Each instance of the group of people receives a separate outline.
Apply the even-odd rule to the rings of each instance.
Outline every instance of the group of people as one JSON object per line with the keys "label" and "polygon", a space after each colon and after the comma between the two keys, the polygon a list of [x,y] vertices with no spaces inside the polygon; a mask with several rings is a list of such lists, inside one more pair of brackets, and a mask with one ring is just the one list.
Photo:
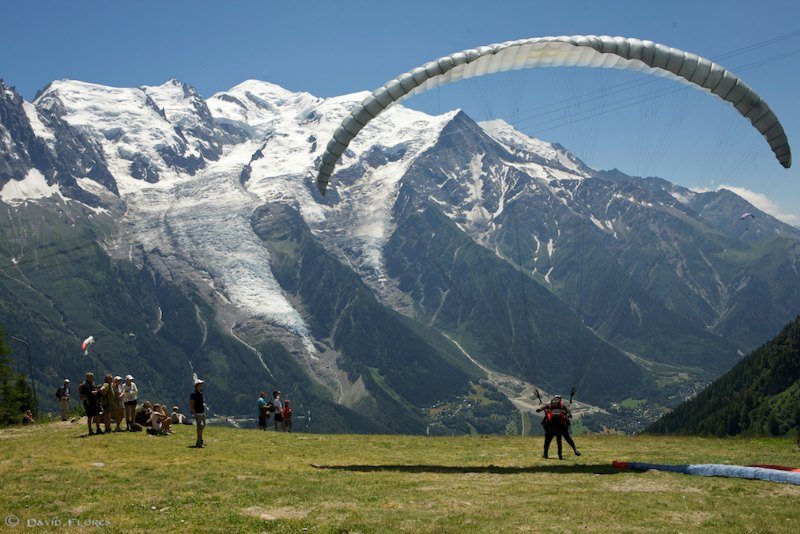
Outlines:
{"label": "group of people", "polygon": [[[149,434],[172,434],[171,425],[176,424],[193,424],[175,405],[171,413],[167,413],[166,406],[145,401],[138,408],[138,389],[131,375],[127,375],[124,380],[107,372],[101,385],[95,384],[93,373],[87,373],[85,380],[78,388],[78,393],[86,412],[89,435],[112,432],[112,419],[116,426],[113,431],[122,432],[121,423],[124,417],[127,431],[140,431],[146,428]],[[564,402],[560,395],[556,395],[551,401],[535,411],[545,413],[541,423],[545,431],[543,458],[549,458],[549,446],[555,436],[557,442],[558,458],[562,459],[562,438],[572,448],[576,457],[581,455],[569,433],[571,415],[569,403]],[[292,432],[292,411],[289,400],[281,401],[281,391],[275,390],[269,400],[266,392],[261,392],[257,401],[259,429],[266,431],[271,416],[276,430]],[[194,389],[189,400],[190,409],[197,431],[196,448],[204,448],[203,432],[206,425],[203,391],[204,380],[194,379]],[[55,394],[60,403],[62,420],[67,421],[70,395],[70,381],[66,378]],[[100,429],[103,421],[106,430]]]}
{"label": "group of people", "polygon": [[[172,412],[168,414],[166,405],[147,401],[139,405],[138,390],[132,375],[127,375],[123,381],[122,377],[107,373],[102,384],[95,384],[94,373],[87,373],[84,382],[79,386],[77,391],[87,417],[88,435],[127,431],[131,432],[145,430],[152,435],[166,435],[172,433],[171,427],[175,424],[193,424],[180,410],[178,405],[172,406]],[[189,400],[190,409],[197,431],[196,448],[204,447],[203,432],[206,425],[203,392],[203,380],[195,379],[194,388]],[[62,386],[55,392],[60,404],[62,421],[67,421],[71,391],[69,379],[65,379]],[[121,425],[124,418],[125,430]],[[112,431],[112,421],[115,427]],[[100,429],[103,422],[104,429]]]}
{"label": "group of people", "polygon": [[558,458],[562,461],[562,438],[571,446],[576,456],[582,456],[576,446],[569,433],[569,427],[571,424],[571,413],[569,403],[564,402],[561,395],[555,395],[551,401],[536,410],[538,412],[544,411],[545,415],[541,423],[545,430],[545,434],[543,458],[549,458],[549,448],[553,438],[555,437],[557,441]]}
{"label": "group of people", "polygon": [[267,393],[262,391],[259,396],[257,403],[258,409],[258,425],[260,430],[266,431],[270,416],[273,416],[274,426],[276,432],[280,423],[281,430],[291,432],[292,426],[292,411],[289,400],[281,401],[281,391],[275,390],[272,394],[272,399],[267,399]]}

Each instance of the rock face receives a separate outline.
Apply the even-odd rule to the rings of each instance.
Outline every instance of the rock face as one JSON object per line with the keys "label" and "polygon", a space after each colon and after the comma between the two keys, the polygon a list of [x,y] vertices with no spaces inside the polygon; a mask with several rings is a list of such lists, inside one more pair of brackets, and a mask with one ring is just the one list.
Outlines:
{"label": "rock face", "polygon": [[[496,387],[523,407],[535,384],[555,393],[577,385],[582,399],[608,409],[630,396],[669,406],[725,370],[800,311],[800,231],[760,211],[730,191],[695,192],[658,178],[638,178],[590,168],[562,146],[528,137],[501,120],[478,123],[459,110],[435,117],[395,105],[366,127],[345,152],[326,198],[317,193],[313,173],[332,131],[364,94],[323,99],[253,79],[205,100],[190,86],[174,79],[154,87],[117,88],[66,80],[50,83],[31,104],[0,83],[0,195],[4,302],[0,322],[48,333],[40,348],[40,379],[52,379],[66,370],[81,373],[83,363],[57,356],[54,347],[100,332],[95,366],[118,366],[122,360],[102,351],[104,338],[135,375],[150,376],[151,394],[164,397],[168,377],[185,387],[193,373],[217,377],[215,411],[227,414],[252,413],[253,392],[279,386],[327,417],[309,429],[413,432],[515,429],[515,414]],[[499,383],[498,376],[514,377],[524,392]],[[108,302],[130,302],[109,315]],[[605,412],[602,424],[613,427],[615,415]],[[738,219],[746,211],[756,215],[744,225]],[[79,287],[93,296],[88,310]],[[74,261],[87,262],[84,268],[64,269]]]}

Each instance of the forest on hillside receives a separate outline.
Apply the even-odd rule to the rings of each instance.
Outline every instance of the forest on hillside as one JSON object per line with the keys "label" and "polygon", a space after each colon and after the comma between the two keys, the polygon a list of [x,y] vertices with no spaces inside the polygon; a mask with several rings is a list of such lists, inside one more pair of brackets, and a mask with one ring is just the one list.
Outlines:
{"label": "forest on hillside", "polygon": [[800,315],[795,320],[785,326],[777,336],[747,356],[729,371],[694,398],[683,403],[650,426],[645,432],[669,434],[729,436],[740,435],[764,435],[781,436],[793,434],[800,428]]}

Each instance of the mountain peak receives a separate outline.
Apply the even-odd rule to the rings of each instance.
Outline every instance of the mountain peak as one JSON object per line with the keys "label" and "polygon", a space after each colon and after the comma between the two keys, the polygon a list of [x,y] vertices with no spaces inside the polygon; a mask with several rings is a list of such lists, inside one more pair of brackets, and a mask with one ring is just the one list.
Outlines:
{"label": "mountain peak", "polygon": [[477,124],[491,137],[516,154],[521,153],[537,156],[549,164],[557,166],[576,174],[591,177],[595,172],[560,144],[547,142],[523,133],[507,122],[501,119],[495,119],[488,121],[482,121]]}
{"label": "mountain peak", "polygon": [[233,94],[245,94],[249,93],[265,99],[276,100],[283,102],[294,99],[306,97],[314,97],[310,93],[304,92],[294,92],[274,83],[253,79],[249,79],[238,84],[225,92]]}

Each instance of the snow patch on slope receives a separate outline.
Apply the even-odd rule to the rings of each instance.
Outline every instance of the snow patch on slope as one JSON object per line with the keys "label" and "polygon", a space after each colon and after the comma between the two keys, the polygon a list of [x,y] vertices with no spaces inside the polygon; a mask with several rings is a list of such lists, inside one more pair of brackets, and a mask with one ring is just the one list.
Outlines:
{"label": "snow patch on slope", "polygon": [[59,193],[59,189],[57,185],[48,185],[44,176],[37,169],[33,168],[28,171],[25,178],[19,181],[15,180],[11,180],[4,185],[0,192],[0,200],[10,204],[20,204],[30,200],[45,198]]}
{"label": "snow patch on slope", "polygon": [[28,119],[34,134],[41,139],[50,142],[55,140],[55,134],[43,124],[34,105],[24,100],[22,104],[25,113]]}
{"label": "snow patch on slope", "polygon": [[[554,178],[561,179],[565,178],[572,179],[587,178],[591,176],[588,169],[570,153],[559,146],[527,135],[519,131],[502,119],[478,122],[481,128],[491,137],[506,147],[513,153],[524,157],[537,156],[558,167],[562,167],[566,176],[555,175]],[[559,168],[555,168],[550,170],[558,172]]]}
{"label": "snow patch on slope", "polygon": [[158,185],[148,185],[126,195],[126,200],[131,208],[126,219],[132,230],[131,235],[148,250],[159,249],[162,254],[170,254],[183,259],[196,271],[207,274],[213,282],[213,290],[222,293],[231,303],[252,316],[261,318],[272,324],[282,327],[300,337],[308,349],[313,350],[308,327],[298,312],[288,301],[271,270],[269,252],[254,233],[250,224],[250,214],[260,203],[239,185],[238,175],[257,145],[246,143],[230,150],[214,165],[200,173],[192,179],[179,182],[168,188]]}
{"label": "snow patch on slope", "polygon": [[64,119],[71,125],[93,137],[101,144],[111,172],[118,184],[121,194],[127,191],[134,192],[141,187],[141,181],[134,177],[134,162],[153,168],[159,173],[159,179],[176,179],[179,173],[164,161],[162,154],[168,152],[184,157],[199,157],[199,153],[185,143],[159,109],[143,90],[136,88],[117,88],[76,81],[62,80],[52,82],[45,92],[36,99],[35,104],[46,108],[60,105],[65,112]]}
{"label": "snow patch on slope", "polygon": [[[249,99],[259,87],[260,108],[223,101],[212,105],[212,113],[226,112],[226,120],[232,120],[231,108],[242,113],[241,118],[254,119],[254,129],[263,133],[265,140],[257,158],[252,161],[250,177],[246,184],[247,189],[265,201],[289,204],[298,209],[315,234],[325,236],[345,253],[360,273],[380,280],[384,278],[383,248],[393,229],[391,209],[397,195],[399,181],[417,156],[436,142],[444,126],[455,116],[455,112],[436,117],[395,105],[369,123],[352,142],[343,157],[332,180],[329,197],[338,196],[338,202],[330,205],[320,202],[314,181],[314,164],[324,153],[326,143],[342,120],[368,93],[358,93],[322,100],[303,93],[297,94],[259,85],[248,87]],[[342,178],[354,171],[364,174],[357,180]],[[348,229],[346,237],[342,236],[344,226]]]}

